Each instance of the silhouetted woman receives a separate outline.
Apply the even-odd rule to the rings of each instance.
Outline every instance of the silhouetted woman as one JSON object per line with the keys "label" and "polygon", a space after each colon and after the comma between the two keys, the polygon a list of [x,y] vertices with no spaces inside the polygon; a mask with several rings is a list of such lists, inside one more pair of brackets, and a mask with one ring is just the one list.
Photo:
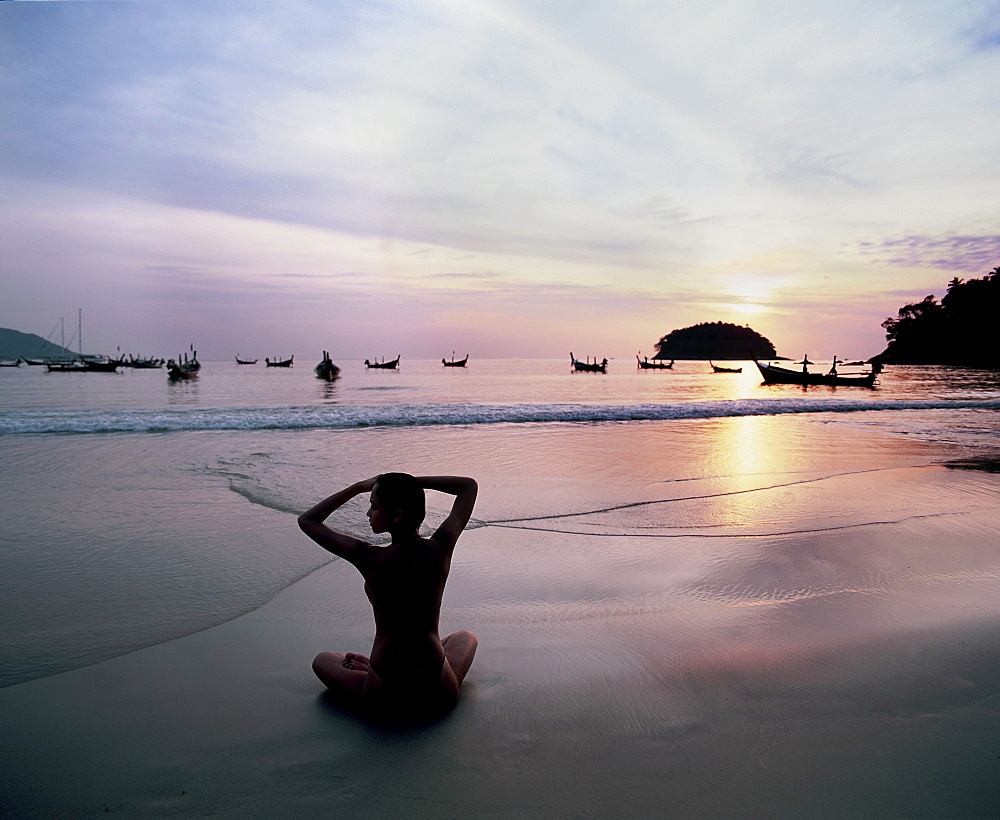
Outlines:
{"label": "silhouetted woman", "polygon": [[[459,631],[441,640],[438,633],[441,602],[455,544],[471,517],[479,488],[473,479],[453,476],[415,477],[404,473],[388,473],[356,483],[323,500],[297,518],[300,528],[320,546],[354,564],[365,580],[365,591],[373,608],[376,632],[370,658],[359,654],[322,652],[313,661],[313,671],[332,692],[374,717],[402,720],[421,720],[441,715],[456,704],[462,683],[472,663],[478,643],[472,631]],[[347,501],[365,492],[370,493],[369,523],[373,532],[391,534],[391,543],[383,547],[331,529],[323,522]],[[425,514],[424,489],[455,495],[451,513],[429,539],[418,535]]]}

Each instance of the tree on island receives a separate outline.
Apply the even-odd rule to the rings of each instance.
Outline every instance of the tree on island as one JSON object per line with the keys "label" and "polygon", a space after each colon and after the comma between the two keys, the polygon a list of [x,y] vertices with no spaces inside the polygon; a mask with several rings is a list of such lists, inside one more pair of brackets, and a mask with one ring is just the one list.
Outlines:
{"label": "tree on island", "polygon": [[770,359],[778,358],[773,344],[769,340],[747,326],[739,326],[729,323],[704,323],[681,329],[674,330],[660,339],[656,344],[658,350],[653,359],[707,360],[744,360],[749,358]]}
{"label": "tree on island", "polygon": [[961,280],[956,277],[948,283],[946,295],[938,302],[932,294],[918,302],[901,307],[896,318],[888,318],[882,323],[888,344],[885,350],[872,360],[885,364],[923,364],[952,365],[1000,369],[1000,335],[997,328],[997,318],[1000,313],[1000,266],[980,279]]}

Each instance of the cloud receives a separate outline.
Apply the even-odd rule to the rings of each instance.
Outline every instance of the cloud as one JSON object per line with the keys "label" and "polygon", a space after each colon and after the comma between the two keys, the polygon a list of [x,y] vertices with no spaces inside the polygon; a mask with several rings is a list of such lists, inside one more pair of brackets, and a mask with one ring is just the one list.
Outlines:
{"label": "cloud", "polygon": [[756,301],[788,324],[803,303],[884,299],[902,275],[927,280],[927,269],[988,271],[999,153],[994,4],[922,0],[873,4],[852,0],[764,4],[708,0],[700,4],[483,2],[211,3],[171,2],[0,4],[0,84],[6,125],[0,134],[0,169],[8,188],[2,217],[20,231],[0,238],[11,272],[43,283],[9,291],[12,306],[45,315],[44,295],[74,275],[111,299],[123,282],[153,294],[164,270],[197,271],[206,317],[237,289],[284,317],[294,302],[314,295],[355,308],[403,293],[431,309],[433,299],[463,300],[476,290],[510,310],[552,314],[587,292],[622,324],[618,305],[653,304],[677,326],[724,317],[696,315],[724,304],[751,307],[732,294],[733,276],[769,276],[770,293]]}
{"label": "cloud", "polygon": [[985,274],[1000,264],[1000,234],[979,236],[950,235],[942,237],[911,235],[872,242],[859,242],[859,248],[862,253],[873,258],[871,263],[912,268],[927,267],[950,271]]}

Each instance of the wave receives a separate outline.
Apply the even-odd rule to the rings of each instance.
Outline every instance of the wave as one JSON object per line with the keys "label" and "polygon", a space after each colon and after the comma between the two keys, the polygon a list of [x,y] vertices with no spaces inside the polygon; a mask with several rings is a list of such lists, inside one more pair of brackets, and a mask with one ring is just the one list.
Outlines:
{"label": "wave", "polygon": [[0,435],[34,434],[159,433],[190,431],[227,431],[345,429],[377,427],[624,422],[829,413],[866,413],[884,411],[977,409],[1000,410],[1000,400],[858,400],[822,399],[746,399],[721,401],[618,405],[548,404],[487,405],[477,404],[412,404],[361,406],[311,406],[85,410],[37,410],[9,411],[0,414]]}

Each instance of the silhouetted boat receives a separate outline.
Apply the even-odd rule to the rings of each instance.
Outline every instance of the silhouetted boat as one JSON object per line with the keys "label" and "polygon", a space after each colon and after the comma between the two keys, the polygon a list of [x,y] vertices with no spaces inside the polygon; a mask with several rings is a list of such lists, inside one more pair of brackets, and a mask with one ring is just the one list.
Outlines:
{"label": "silhouetted boat", "polygon": [[400,360],[400,355],[397,355],[396,359],[386,362],[383,357],[383,362],[376,361],[369,361],[367,358],[364,363],[367,369],[395,369],[398,367]]}
{"label": "silhouetted boat", "polygon": [[147,357],[140,357],[130,356],[129,361],[124,365],[137,369],[158,369],[162,367],[164,363],[163,358]]}
{"label": "silhouetted boat", "polygon": [[235,358],[238,365],[255,365],[258,361],[258,359],[248,360],[243,360],[239,358],[238,353]]}
{"label": "silhouetted boat", "polygon": [[442,358],[442,365],[446,367],[465,367],[469,358],[468,353],[465,358],[461,360],[456,360],[454,357],[454,353],[453,351],[452,359],[449,361]]}
{"label": "silhouetted boat", "polygon": [[72,361],[58,361],[46,362],[45,365],[47,372],[86,372],[87,369],[81,360],[74,360]]}
{"label": "silhouetted boat", "polygon": [[272,367],[289,368],[293,366],[293,362],[294,356],[284,360],[272,360],[269,358],[265,358],[266,367]]}
{"label": "silhouetted boat", "polygon": [[191,345],[191,358],[186,355],[178,356],[178,360],[171,359],[167,362],[168,380],[186,380],[196,377],[200,371],[201,366],[197,358],[197,353]]}
{"label": "silhouetted boat", "polygon": [[315,366],[314,371],[317,377],[328,381],[332,381],[339,377],[341,370],[331,359],[329,352],[323,350],[323,360]]}
{"label": "silhouetted boat", "polygon": [[98,359],[94,357],[90,357],[68,362],[47,362],[46,367],[48,372],[116,372],[121,363],[117,360],[107,359]]}
{"label": "silhouetted boat", "polygon": [[594,372],[607,373],[608,360],[605,357],[602,362],[597,362],[596,357],[591,363],[589,356],[585,362],[575,358],[574,354],[570,351],[571,361],[572,365],[575,371],[582,372]]}
{"label": "silhouetted boat", "polygon": [[754,358],[754,363],[758,368],[765,383],[772,384],[795,384],[807,386],[813,385],[874,387],[881,367],[875,364],[870,372],[857,374],[841,374],[836,372],[836,366],[839,362],[835,359],[829,373],[812,373],[808,371],[808,365],[813,363],[806,358],[801,362],[802,370],[798,371],[769,364],[764,364]]}
{"label": "silhouetted boat", "polygon": [[736,368],[729,368],[725,367],[717,366],[710,360],[710,364],[712,368],[714,373],[742,373],[742,367]]}
{"label": "silhouetted boat", "polygon": [[663,370],[672,369],[674,364],[674,359],[667,363],[660,361],[650,361],[647,356],[640,359],[639,355],[637,353],[637,364],[639,369],[650,370]]}

